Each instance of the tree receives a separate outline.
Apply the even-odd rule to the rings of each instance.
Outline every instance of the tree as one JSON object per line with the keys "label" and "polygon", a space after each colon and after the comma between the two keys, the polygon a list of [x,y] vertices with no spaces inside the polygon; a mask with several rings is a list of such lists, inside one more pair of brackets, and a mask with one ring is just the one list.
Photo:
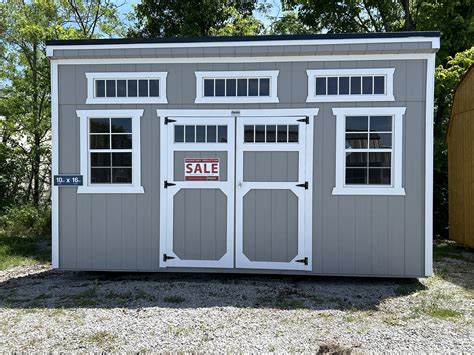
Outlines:
{"label": "tree", "polygon": [[260,30],[260,27],[252,17],[252,12],[255,6],[253,1],[242,1],[230,2],[226,0],[144,0],[135,7],[134,19],[135,23],[134,28],[129,30],[129,36],[138,37],[160,37],[183,36],[209,36],[219,34],[227,35],[240,34],[256,34],[251,32]]}
{"label": "tree", "polygon": [[[12,178],[2,173],[1,180],[7,181],[5,186],[16,186],[17,197],[22,193],[21,202],[32,202],[35,207],[39,205],[50,182],[50,84],[49,61],[45,54],[45,41],[51,39],[88,38],[103,35],[107,30],[114,34],[118,27],[110,28],[108,24],[117,21],[116,6],[113,2],[106,0],[34,0],[30,1],[16,0],[6,0],[0,3],[0,53],[2,57],[0,64],[0,116],[4,117],[0,123],[0,130],[2,134],[2,150],[17,153],[13,157],[17,158],[16,164],[26,164],[27,170],[22,172],[22,185],[17,183],[18,176]],[[3,160],[0,164],[8,166],[11,156],[3,155]],[[10,202],[18,202],[16,197]]]}

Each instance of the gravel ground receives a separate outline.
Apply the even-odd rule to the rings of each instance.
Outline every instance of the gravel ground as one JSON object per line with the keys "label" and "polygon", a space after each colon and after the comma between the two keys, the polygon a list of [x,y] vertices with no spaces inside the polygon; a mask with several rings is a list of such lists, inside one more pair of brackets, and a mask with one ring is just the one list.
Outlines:
{"label": "gravel ground", "polygon": [[347,278],[269,277],[264,276],[128,274],[63,272],[51,271],[48,265],[22,266],[0,272],[0,352],[25,351],[139,351],[273,352],[350,352],[389,351],[474,353],[474,262],[446,258],[435,263],[436,275],[428,279],[406,280]]}

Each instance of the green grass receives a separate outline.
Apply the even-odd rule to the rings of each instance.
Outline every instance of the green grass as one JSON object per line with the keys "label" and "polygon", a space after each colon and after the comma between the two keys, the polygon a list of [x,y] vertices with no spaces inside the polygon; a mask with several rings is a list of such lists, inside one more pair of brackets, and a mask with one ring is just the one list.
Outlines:
{"label": "green grass", "polygon": [[443,308],[441,308],[435,305],[430,305],[432,306],[428,306],[420,308],[416,308],[415,311],[418,313],[423,313],[430,316],[434,318],[437,318],[443,320],[449,320],[454,318],[458,318],[462,317],[462,313],[453,309]]}
{"label": "green grass", "polygon": [[115,336],[110,333],[106,331],[100,331],[91,335],[86,338],[86,341],[90,343],[94,343],[99,347],[109,349],[115,339]]}
{"label": "green grass", "polygon": [[97,291],[95,287],[94,287],[87,289],[76,294],[68,297],[68,300],[73,302],[75,305],[80,306],[93,306],[98,304],[97,295]]}
{"label": "green grass", "polygon": [[40,263],[45,263],[50,261],[51,251],[50,240],[46,238],[30,237],[11,237],[0,234],[0,270],[4,270],[15,266],[24,265],[30,265]]}
{"label": "green grass", "polygon": [[441,241],[433,243],[433,258],[435,261],[439,261],[444,258],[449,258],[461,260],[465,260],[462,247],[454,243],[446,241]]}
{"label": "green grass", "polygon": [[165,303],[170,303],[177,304],[185,302],[185,299],[183,297],[177,296],[168,296],[163,298]]}

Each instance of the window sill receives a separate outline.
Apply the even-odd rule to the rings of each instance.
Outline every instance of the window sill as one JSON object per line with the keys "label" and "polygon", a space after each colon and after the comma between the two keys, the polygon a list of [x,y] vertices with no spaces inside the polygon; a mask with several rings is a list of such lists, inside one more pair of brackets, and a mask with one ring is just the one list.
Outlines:
{"label": "window sill", "polygon": [[356,187],[352,188],[346,187],[335,187],[332,191],[332,195],[364,195],[368,196],[373,195],[394,195],[405,196],[406,194],[404,188],[382,187]]}
{"label": "window sill", "polygon": [[361,102],[382,101],[395,101],[394,95],[383,95],[331,95],[309,96],[307,97],[306,102]]}
{"label": "window sill", "polygon": [[144,193],[144,190],[142,186],[79,186],[77,192],[78,193],[95,193],[99,194],[120,193],[128,193],[133,194]]}
{"label": "window sill", "polygon": [[222,96],[224,97],[197,97],[194,102],[199,104],[203,103],[210,104],[220,104],[241,103],[279,103],[278,97],[264,97],[260,96],[244,97],[228,97]]}

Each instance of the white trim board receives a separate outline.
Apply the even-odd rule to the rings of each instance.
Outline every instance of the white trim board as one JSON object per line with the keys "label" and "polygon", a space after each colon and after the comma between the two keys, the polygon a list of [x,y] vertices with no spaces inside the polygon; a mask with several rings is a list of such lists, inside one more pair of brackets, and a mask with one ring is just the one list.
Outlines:
{"label": "white trim board", "polygon": [[54,55],[54,50],[80,50],[103,49],[135,49],[158,48],[192,48],[241,47],[264,46],[299,46],[318,45],[357,44],[388,43],[401,43],[432,42],[432,49],[440,49],[440,37],[429,37],[415,36],[413,37],[383,38],[364,38],[330,39],[313,39],[291,40],[272,40],[262,41],[258,40],[252,41],[233,41],[225,42],[221,41],[215,42],[200,42],[160,43],[141,43],[119,44],[101,44],[79,45],[50,45],[46,47],[47,56],[50,57]]}
{"label": "white trim board", "polygon": [[56,59],[52,58],[52,60],[57,62],[62,65],[89,64],[89,65],[98,64],[158,64],[162,63],[167,64],[173,63],[178,64],[192,63],[190,64],[207,63],[257,63],[294,62],[307,62],[330,61],[353,61],[376,60],[406,60],[427,59],[433,55],[432,53],[401,53],[397,54],[359,54],[337,55],[320,55],[282,56],[258,56],[236,57],[196,57],[174,58],[170,57],[166,58],[100,58],[88,59],[84,58]]}
{"label": "white trim board", "polygon": [[[51,128],[52,142],[52,177],[59,174],[59,116],[58,93],[58,63],[53,61],[51,63],[51,116],[52,124]],[[52,268],[54,269],[59,268],[59,187],[52,184],[51,189],[51,202],[52,206],[51,210],[52,216],[51,222],[52,244]]]}
{"label": "white trim board", "polygon": [[[124,110],[120,109],[116,110],[77,110],[76,113],[80,120],[80,170],[83,177],[83,186],[78,187],[77,193],[145,193],[141,183],[141,149],[140,136],[141,134],[140,119],[143,114],[144,110]],[[88,144],[89,140],[88,119],[92,118],[113,118],[130,117],[132,120],[132,184],[89,184],[89,154],[90,152]]]}

